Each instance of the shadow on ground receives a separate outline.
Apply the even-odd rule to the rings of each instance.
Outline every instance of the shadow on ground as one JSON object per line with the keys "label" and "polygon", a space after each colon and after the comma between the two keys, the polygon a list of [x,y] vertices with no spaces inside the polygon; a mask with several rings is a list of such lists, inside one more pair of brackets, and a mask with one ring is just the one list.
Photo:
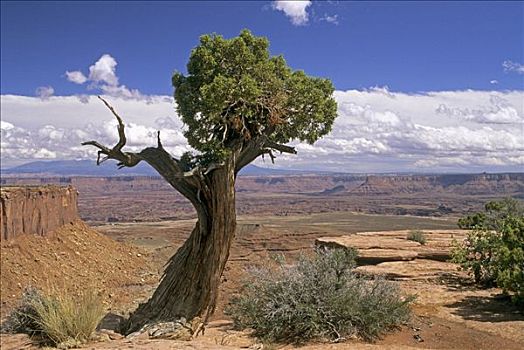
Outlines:
{"label": "shadow on ground", "polygon": [[508,296],[468,296],[461,300],[445,306],[454,309],[452,313],[460,316],[467,320],[471,320],[485,322],[496,322],[519,321],[524,321],[524,312],[516,306],[512,304]]}
{"label": "shadow on ground", "polygon": [[479,286],[475,284],[474,280],[472,278],[466,277],[460,274],[456,273],[440,273],[436,283],[445,285],[449,291],[470,291],[474,290],[479,289]]}

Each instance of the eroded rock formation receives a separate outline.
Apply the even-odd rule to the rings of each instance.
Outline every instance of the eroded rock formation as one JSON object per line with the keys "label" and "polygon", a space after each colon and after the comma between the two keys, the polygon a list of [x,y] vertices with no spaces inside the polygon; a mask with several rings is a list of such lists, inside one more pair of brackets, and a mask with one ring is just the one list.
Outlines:
{"label": "eroded rock formation", "polygon": [[353,190],[354,194],[375,195],[407,194],[420,193],[429,193],[438,192],[459,194],[464,195],[495,194],[506,195],[515,194],[524,192],[524,173],[506,173],[504,174],[459,174],[437,175],[410,175],[388,176],[368,176],[363,184]]}
{"label": "eroded rock formation", "polygon": [[45,235],[63,225],[78,219],[78,211],[77,204],[78,192],[71,186],[64,187],[49,185],[36,187],[32,186],[6,186],[0,188],[0,210],[1,214],[0,233],[0,241],[9,240],[21,234],[26,234]]}
{"label": "eroded rock formation", "polygon": [[332,248],[350,247],[358,249],[356,261],[358,265],[357,271],[373,275],[382,275],[388,278],[398,280],[418,280],[437,279],[457,272],[457,265],[449,262],[451,249],[455,241],[461,242],[465,237],[467,231],[461,230],[426,230],[420,231],[426,239],[425,245],[407,238],[410,231],[406,230],[399,231],[369,232],[363,232],[351,235],[316,238],[316,246]]}

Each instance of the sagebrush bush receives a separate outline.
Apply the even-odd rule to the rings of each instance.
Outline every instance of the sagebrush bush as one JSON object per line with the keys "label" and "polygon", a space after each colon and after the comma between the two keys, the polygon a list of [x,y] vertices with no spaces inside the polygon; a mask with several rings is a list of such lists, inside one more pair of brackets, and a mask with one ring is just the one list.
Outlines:
{"label": "sagebrush bush", "polygon": [[354,271],[356,251],[337,248],[336,250],[318,250],[313,257],[301,256],[296,264],[287,264],[283,258],[277,260],[275,264],[267,264],[260,268],[254,268],[249,271],[250,276],[239,295],[232,299],[226,311],[233,319],[236,327],[241,329],[252,328],[255,336],[267,341],[279,341],[299,343],[312,339],[327,340],[342,339],[355,336],[368,340],[376,339],[384,332],[407,321],[410,315],[409,305],[414,297],[402,295],[396,285],[379,278],[365,278],[357,275]]}
{"label": "sagebrush bush", "polygon": [[514,302],[524,304],[524,211],[521,204],[517,201],[512,199],[506,199],[501,201],[490,202],[485,205],[485,212],[468,216],[459,220],[459,226],[465,228],[472,228],[463,242],[456,243],[452,251],[452,261],[460,264],[461,268],[467,271],[474,276],[476,282],[486,286],[496,285],[512,296]]}
{"label": "sagebrush bush", "polygon": [[34,289],[29,289],[24,293],[21,304],[18,308],[13,311],[6,322],[5,329],[12,332],[20,332],[40,336],[43,342],[62,348],[75,347],[89,340],[104,315],[104,307],[98,294],[91,288],[81,292],[76,296],[69,294],[63,290],[55,289],[47,293]]}
{"label": "sagebrush bush", "polygon": [[425,245],[426,241],[426,238],[423,232],[419,230],[412,230],[414,231],[409,231],[407,235],[407,239],[413,241],[420,243],[420,244]]}
{"label": "sagebrush bush", "polygon": [[2,324],[1,328],[2,332],[11,333],[23,333],[31,335],[38,334],[39,325],[36,322],[37,316],[36,311],[32,305],[34,301],[42,298],[41,292],[37,289],[31,287],[24,290],[20,303],[20,305],[13,310]]}

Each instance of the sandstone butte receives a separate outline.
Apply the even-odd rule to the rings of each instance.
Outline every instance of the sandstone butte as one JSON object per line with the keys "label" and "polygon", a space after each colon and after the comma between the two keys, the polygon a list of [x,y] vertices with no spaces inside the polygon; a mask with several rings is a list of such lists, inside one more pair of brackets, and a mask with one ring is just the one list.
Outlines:
{"label": "sandstone butte", "polygon": [[16,186],[2,186],[0,189],[0,211],[1,215],[0,236],[0,241],[11,240],[17,235],[26,234],[31,234],[43,236],[64,225],[73,222],[79,218],[77,204],[78,192],[72,186],[62,187],[52,185],[46,186],[26,186],[22,187]]}
{"label": "sandstone butte", "polygon": [[136,296],[129,292],[131,288],[123,288],[127,286],[140,286],[153,283],[158,280],[145,256],[145,252],[137,247],[116,241],[93,230],[79,218],[77,207],[78,192],[72,186],[64,187],[51,186],[2,186],[0,199],[1,225],[0,283],[2,287],[0,295],[1,307],[0,318],[5,317],[18,302],[24,289],[31,286],[46,290],[50,287],[64,288],[69,292],[74,293],[83,288],[95,288],[99,291],[105,305],[131,305]]}

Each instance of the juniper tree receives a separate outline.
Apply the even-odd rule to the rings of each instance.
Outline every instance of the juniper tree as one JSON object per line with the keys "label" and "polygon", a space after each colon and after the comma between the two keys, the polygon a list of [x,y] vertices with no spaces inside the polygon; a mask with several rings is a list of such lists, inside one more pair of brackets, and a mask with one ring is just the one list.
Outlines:
{"label": "juniper tree", "polygon": [[199,315],[205,319],[214,311],[221,276],[228,258],[236,227],[235,196],[235,179],[240,170],[260,156],[265,156],[274,161],[276,153],[296,154],[295,148],[287,144],[295,139],[312,144],[331,130],[338,108],[333,97],[334,88],[330,80],[306,75],[302,70],[291,70],[282,56],[271,56],[268,49],[269,43],[266,38],[253,36],[247,29],[237,37],[228,40],[217,34],[201,36],[199,45],[192,50],[187,67],[187,74],[175,73],[172,78],[177,112],[186,126],[185,137],[196,153],[186,153],[179,159],[172,156],[162,146],[159,130],[156,147],[148,147],[139,152],[123,151],[126,141],[124,121],[104,99],[105,104],[117,118],[119,141],[112,149],[95,141],[83,142],[99,148],[97,164],[106,159],[118,160],[118,167],[132,167],[143,161],[149,164],[176,190],[189,200],[196,210],[197,222],[188,239],[169,261],[161,281],[151,298],[132,314],[127,324],[129,333],[149,322],[185,317],[189,319]]}

